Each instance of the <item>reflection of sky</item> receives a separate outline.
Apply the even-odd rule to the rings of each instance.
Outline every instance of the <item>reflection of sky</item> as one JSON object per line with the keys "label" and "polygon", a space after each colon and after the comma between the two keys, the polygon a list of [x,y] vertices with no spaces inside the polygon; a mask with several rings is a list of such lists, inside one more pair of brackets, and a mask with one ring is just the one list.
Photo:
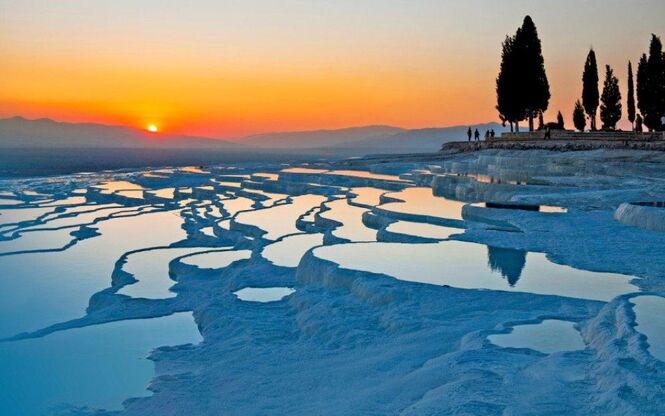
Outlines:
{"label": "reflection of sky", "polygon": [[[20,319],[0,319],[0,337],[11,336],[19,332],[35,330],[45,326],[83,316],[91,294],[111,286],[110,278],[116,260],[127,251],[146,247],[167,245],[185,238],[187,234],[181,229],[182,219],[173,213],[162,212],[105,221],[95,225],[102,235],[81,241],[64,252],[26,254],[0,257],[0,306],[0,317],[20,317]],[[47,244],[61,241],[49,241],[51,237],[60,238],[61,232],[47,231],[40,235]]]}
{"label": "reflection of sky", "polygon": [[[344,244],[317,248],[314,252],[316,256],[336,263],[345,268],[386,274],[402,280],[463,288],[483,288],[497,290],[527,292],[606,301],[620,294],[638,291],[637,287],[629,283],[630,277],[618,274],[589,272],[555,264],[546,259],[543,253],[528,253],[524,267],[518,281],[513,275],[514,287],[501,274],[505,271],[499,268],[493,269],[487,260],[488,251],[486,245],[454,241],[445,241],[437,244],[364,243],[358,244]],[[503,254],[496,251],[493,265],[497,265],[496,258]],[[507,263],[513,262],[507,258]]]}
{"label": "reflection of sky", "polygon": [[342,225],[335,228],[332,232],[334,236],[352,241],[375,241],[377,232],[365,226],[362,220],[362,215],[367,209],[349,205],[348,200],[345,198],[326,203],[326,205],[330,210],[321,212],[320,216],[324,218],[333,220],[341,223]]}
{"label": "reflection of sky", "polygon": [[291,288],[284,287],[256,288],[247,287],[233,293],[241,300],[245,301],[265,303],[270,302],[278,301],[296,291]]}
{"label": "reflection of sky", "polygon": [[393,202],[381,205],[382,209],[404,213],[430,216],[451,219],[462,220],[461,210],[465,203],[446,199],[442,197],[433,196],[431,188],[418,187],[407,188],[402,191],[394,193],[390,193],[385,196],[393,197],[401,200],[405,202]]}
{"label": "reflection of sky", "polygon": [[323,245],[323,234],[317,233],[311,234],[302,234],[289,236],[277,242],[268,245],[263,249],[262,256],[277,266],[296,267],[307,250],[315,246]]}
{"label": "reflection of sky", "polygon": [[389,224],[386,230],[390,232],[437,239],[444,239],[453,234],[459,234],[464,232],[463,229],[447,227],[443,226],[405,221],[396,221],[396,222]]}
{"label": "reflection of sky", "polygon": [[264,238],[273,240],[285,235],[299,232],[295,225],[297,218],[312,208],[319,205],[327,198],[317,195],[300,195],[292,198],[292,203],[283,205],[276,206],[266,209],[240,213],[236,218],[236,221],[243,224],[253,225],[265,231]]}
{"label": "reflection of sky", "polygon": [[585,345],[579,333],[574,327],[574,322],[558,320],[544,320],[543,322],[531,325],[523,325],[515,326],[509,334],[497,334],[491,335],[487,338],[494,344],[502,347],[519,348],[528,348],[547,353],[584,349]]}
{"label": "reflection of sky", "polygon": [[171,248],[157,249],[130,254],[122,268],[126,272],[131,273],[137,282],[123,287],[117,292],[136,298],[161,299],[175,296],[175,293],[169,291],[169,289],[175,282],[169,278],[169,262],[175,258],[184,255],[206,250],[206,248],[198,247],[190,247],[186,248]]}
{"label": "reflection of sky", "polygon": [[636,315],[636,319],[637,325],[636,330],[647,336],[647,341],[649,344],[649,351],[653,356],[662,361],[665,361],[665,298],[657,296],[639,296],[631,299],[631,302],[635,305],[633,309]]}
{"label": "reflection of sky", "polygon": [[121,404],[126,398],[150,395],[145,387],[154,374],[154,364],[146,358],[151,350],[160,346],[200,342],[201,338],[190,312],[160,318],[123,321],[54,333],[45,337],[5,343],[0,343],[0,367],[3,373],[0,379],[0,414],[7,415],[36,416],[48,414],[47,409],[61,403],[121,410]]}

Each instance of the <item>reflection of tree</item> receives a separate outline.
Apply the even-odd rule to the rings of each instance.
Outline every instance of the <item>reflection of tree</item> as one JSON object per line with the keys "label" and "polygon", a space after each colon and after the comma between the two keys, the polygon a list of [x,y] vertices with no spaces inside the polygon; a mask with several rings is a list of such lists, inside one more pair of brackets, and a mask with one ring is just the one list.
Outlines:
{"label": "reflection of tree", "polygon": [[515,285],[519,279],[525,265],[527,252],[525,251],[513,249],[488,246],[488,266],[494,271],[500,272],[502,276],[506,279],[511,287]]}

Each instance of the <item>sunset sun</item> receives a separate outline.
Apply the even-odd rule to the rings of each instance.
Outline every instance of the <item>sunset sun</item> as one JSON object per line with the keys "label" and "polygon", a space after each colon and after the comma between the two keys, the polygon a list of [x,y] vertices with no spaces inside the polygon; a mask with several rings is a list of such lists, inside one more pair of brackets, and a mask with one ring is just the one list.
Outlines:
{"label": "sunset sun", "polygon": [[147,126],[147,130],[154,133],[158,132],[158,127],[156,126],[157,125],[151,124]]}

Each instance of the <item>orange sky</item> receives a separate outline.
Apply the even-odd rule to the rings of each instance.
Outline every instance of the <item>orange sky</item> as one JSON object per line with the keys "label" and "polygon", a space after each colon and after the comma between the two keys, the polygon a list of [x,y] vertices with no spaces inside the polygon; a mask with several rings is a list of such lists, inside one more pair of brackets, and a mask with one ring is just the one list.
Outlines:
{"label": "orange sky", "polygon": [[139,127],[155,124],[164,132],[223,137],[235,137],[258,132],[342,127],[371,124],[389,124],[412,128],[472,123],[496,120],[494,86],[502,38],[516,29],[525,13],[531,13],[540,31],[552,93],[550,120],[560,108],[568,120],[579,91],[581,71],[588,46],[594,44],[600,64],[611,63],[624,84],[626,60],[636,58],[647,48],[650,33],[662,29],[665,1],[643,1],[637,6],[618,1],[558,2],[510,2],[425,0],[409,2],[395,0],[322,2],[250,0],[243,2],[226,1],[172,2],[165,6],[158,0],[102,2],[76,1],[0,1],[0,116],[48,117],[66,121],[90,121]]}

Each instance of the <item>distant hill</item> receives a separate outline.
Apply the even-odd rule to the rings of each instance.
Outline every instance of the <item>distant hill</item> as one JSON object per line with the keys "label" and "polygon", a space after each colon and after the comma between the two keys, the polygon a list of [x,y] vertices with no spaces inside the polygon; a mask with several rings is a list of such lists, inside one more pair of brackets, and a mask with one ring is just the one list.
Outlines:
{"label": "distant hill", "polygon": [[[368,138],[353,142],[348,142],[332,146],[326,146],[330,150],[337,150],[348,149],[363,150],[365,154],[370,153],[399,153],[422,152],[431,152],[438,151],[443,143],[454,141],[462,141],[467,140],[467,130],[470,126],[453,126],[449,127],[416,129],[406,130],[393,134],[377,137]],[[471,126],[473,129],[477,128],[481,134],[481,138],[484,139],[485,131],[493,129],[497,135],[507,130],[498,123],[485,123]]]}
{"label": "distant hill", "polygon": [[[146,131],[120,126],[113,126],[90,123],[65,123],[47,119],[30,120],[20,117],[0,119],[0,177],[51,174],[131,167],[186,165],[205,165],[223,163],[310,160],[318,158],[332,159],[379,154],[435,152],[446,142],[466,139],[466,126],[409,130],[390,126],[370,126],[341,129],[274,133],[257,135],[231,140],[220,140],[211,138],[150,133]],[[503,129],[498,123],[473,125],[484,135],[485,130],[494,128],[498,135]]]}
{"label": "distant hill", "polygon": [[364,126],[330,130],[321,130],[271,133],[261,134],[243,137],[235,140],[237,143],[264,148],[287,149],[310,149],[343,145],[346,143],[354,143],[366,140],[377,139],[406,131],[405,129],[389,126]]}
{"label": "distant hill", "polygon": [[[250,136],[235,140],[239,143],[262,148],[285,149],[293,151],[307,150],[319,152],[326,155],[349,156],[383,153],[433,152],[439,150],[442,144],[450,141],[465,140],[468,126],[458,126],[438,128],[406,129],[388,126],[367,126],[333,130],[286,132],[265,134]],[[483,137],[486,130],[494,129],[497,134],[507,130],[497,123],[486,123],[472,126],[478,128]]]}
{"label": "distant hill", "polygon": [[158,134],[122,126],[113,126],[90,123],[65,123],[47,119],[28,120],[22,117],[14,117],[6,119],[0,119],[0,148],[19,148],[23,149],[36,148],[100,148],[165,149],[232,149],[241,150],[245,148],[242,144],[202,137]]}

